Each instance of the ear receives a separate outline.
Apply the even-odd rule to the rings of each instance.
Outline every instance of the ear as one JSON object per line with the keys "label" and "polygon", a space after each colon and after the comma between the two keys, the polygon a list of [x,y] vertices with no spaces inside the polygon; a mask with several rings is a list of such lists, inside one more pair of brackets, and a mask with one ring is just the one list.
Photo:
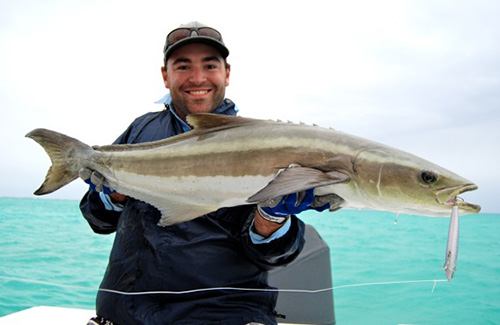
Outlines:
{"label": "ear", "polygon": [[226,75],[225,82],[226,88],[229,84],[230,74],[230,66],[228,63],[226,69]]}
{"label": "ear", "polygon": [[164,82],[164,84],[167,89],[169,88],[168,82],[168,78],[166,69],[163,65],[161,68],[161,71]]}

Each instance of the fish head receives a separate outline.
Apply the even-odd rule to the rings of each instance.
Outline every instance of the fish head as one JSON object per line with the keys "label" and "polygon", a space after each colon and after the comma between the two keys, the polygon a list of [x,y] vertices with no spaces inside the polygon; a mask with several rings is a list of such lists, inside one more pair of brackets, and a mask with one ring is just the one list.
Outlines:
{"label": "fish head", "polygon": [[390,148],[370,148],[359,153],[354,160],[353,177],[357,187],[372,208],[410,214],[430,216],[449,216],[453,205],[458,205],[461,214],[474,214],[480,211],[479,205],[469,203],[459,199],[459,194],[478,189],[476,184],[444,168],[411,154]]}

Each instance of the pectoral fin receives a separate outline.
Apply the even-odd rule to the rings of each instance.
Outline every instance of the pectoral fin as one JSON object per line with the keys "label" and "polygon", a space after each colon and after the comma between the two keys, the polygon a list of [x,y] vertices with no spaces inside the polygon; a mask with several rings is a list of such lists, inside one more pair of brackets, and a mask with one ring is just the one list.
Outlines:
{"label": "pectoral fin", "polygon": [[306,167],[289,167],[277,175],[275,179],[271,181],[268,185],[247,199],[247,203],[256,203],[263,202],[276,197],[302,191],[313,188],[334,184],[347,182],[350,180],[349,176],[343,173],[335,171],[329,172],[324,172],[317,169]]}

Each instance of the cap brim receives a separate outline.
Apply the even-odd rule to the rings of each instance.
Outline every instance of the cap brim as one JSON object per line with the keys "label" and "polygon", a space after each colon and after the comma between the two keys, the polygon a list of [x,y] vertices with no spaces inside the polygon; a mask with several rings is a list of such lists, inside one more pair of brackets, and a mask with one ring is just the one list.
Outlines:
{"label": "cap brim", "polygon": [[188,44],[195,43],[202,43],[213,47],[217,49],[220,53],[223,58],[227,58],[229,54],[229,50],[225,46],[224,44],[210,37],[197,36],[195,37],[189,37],[181,40],[177,42],[171,46],[165,51],[164,56],[165,61],[167,61],[174,51],[183,46]]}

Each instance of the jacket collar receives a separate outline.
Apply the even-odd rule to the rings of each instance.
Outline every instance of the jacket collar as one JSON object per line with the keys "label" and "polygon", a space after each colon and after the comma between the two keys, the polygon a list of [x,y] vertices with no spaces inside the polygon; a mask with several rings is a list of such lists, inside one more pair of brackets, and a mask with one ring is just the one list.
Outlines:
{"label": "jacket collar", "polygon": [[[170,92],[154,103],[159,104],[164,104],[166,109],[168,109],[173,115],[181,124],[184,132],[191,130],[188,124],[181,119],[177,114],[173,108],[171,104],[172,100]],[[221,105],[215,109],[212,113],[217,114],[235,116],[239,110],[235,104],[229,99],[227,98],[223,100]]]}

